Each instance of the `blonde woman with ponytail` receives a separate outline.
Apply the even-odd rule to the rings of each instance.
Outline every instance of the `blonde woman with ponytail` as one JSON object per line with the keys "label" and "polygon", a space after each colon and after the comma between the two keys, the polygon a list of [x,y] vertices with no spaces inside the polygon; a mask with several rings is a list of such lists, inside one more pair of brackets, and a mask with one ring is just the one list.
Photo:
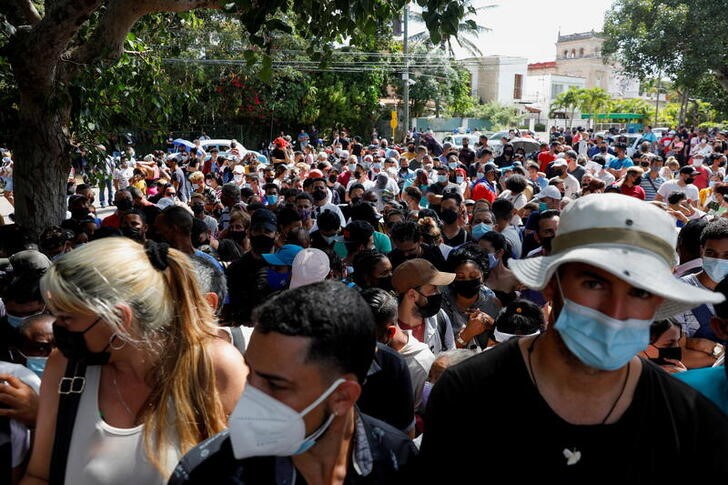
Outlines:
{"label": "blonde woman with ponytail", "polygon": [[[92,242],[67,254],[56,262],[42,279],[41,286],[44,299],[56,318],[54,333],[58,349],[50,356],[42,382],[36,436],[31,458],[23,484],[65,483],[71,485],[130,485],[165,484],[180,457],[194,445],[224,429],[245,383],[246,369],[242,356],[232,345],[218,338],[215,317],[200,290],[187,255],[151,241],[145,247],[127,238],[113,237]],[[66,371],[68,359],[86,362],[85,381],[71,435],[64,476],[51,476],[51,464],[59,403],[59,384]]]}

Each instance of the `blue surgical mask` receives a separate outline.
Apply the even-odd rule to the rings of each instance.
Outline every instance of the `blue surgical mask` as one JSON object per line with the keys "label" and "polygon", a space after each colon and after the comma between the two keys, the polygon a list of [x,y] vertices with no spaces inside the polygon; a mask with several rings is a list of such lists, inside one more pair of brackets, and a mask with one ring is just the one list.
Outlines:
{"label": "blue surgical mask", "polygon": [[481,238],[485,233],[492,231],[492,226],[488,225],[484,223],[479,223],[472,227],[471,233],[473,238],[477,240]]}
{"label": "blue surgical mask", "polygon": [[44,309],[39,312],[26,316],[19,316],[11,314],[6,312],[6,318],[9,324],[14,328],[18,329],[23,323],[26,319],[39,315],[43,314],[45,311],[45,306]]}
{"label": "blue surgical mask", "polygon": [[703,269],[713,282],[721,282],[728,274],[728,260],[709,257],[703,257]]}
{"label": "blue surgical mask", "polygon": [[449,168],[454,170],[455,169],[458,167],[458,163],[456,162],[451,162],[447,164]]}
{"label": "blue surgical mask", "polygon": [[462,184],[464,181],[464,177],[462,176],[458,176],[456,177],[456,181],[458,184]]}
{"label": "blue surgical mask", "polygon": [[31,356],[26,358],[26,367],[35,373],[38,377],[42,377],[48,358],[49,357],[35,357]]}
{"label": "blue surgical mask", "polygon": [[265,196],[267,204],[268,205],[275,205],[278,201],[278,195],[267,195]]}
{"label": "blue surgical mask", "polygon": [[437,178],[438,182],[442,183],[446,183],[448,180],[448,176],[446,175],[438,175]]}
{"label": "blue surgical mask", "polygon": [[488,255],[489,263],[489,269],[492,270],[498,265],[499,261],[497,257],[493,253],[489,253]]}
{"label": "blue surgical mask", "polygon": [[17,329],[21,326],[26,317],[22,317],[6,313],[6,319],[10,326]]}
{"label": "blue surgical mask", "polygon": [[616,370],[627,364],[633,356],[649,345],[649,329],[653,319],[640,320],[632,318],[624,320],[618,320],[589,307],[583,306],[565,298],[562,293],[563,306],[554,325],[568,349],[584,364],[590,367],[608,371]]}
{"label": "blue surgical mask", "polygon": [[376,162],[372,164],[371,167],[374,170],[381,170],[381,164]]}

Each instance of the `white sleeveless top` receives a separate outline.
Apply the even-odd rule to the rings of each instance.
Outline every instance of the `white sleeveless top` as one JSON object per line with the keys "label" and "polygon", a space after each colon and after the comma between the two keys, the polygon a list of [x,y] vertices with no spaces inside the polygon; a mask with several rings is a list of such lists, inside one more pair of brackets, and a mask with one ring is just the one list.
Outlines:
{"label": "white sleeveless top", "polygon": [[100,416],[98,397],[101,366],[89,366],[86,371],[86,382],[79,406],[69,450],[65,483],[76,485],[96,485],[165,484],[182,455],[174,446],[168,446],[165,466],[167,470],[166,476],[161,476],[159,472],[147,458],[143,442],[143,424],[132,428],[116,428],[106,423]]}

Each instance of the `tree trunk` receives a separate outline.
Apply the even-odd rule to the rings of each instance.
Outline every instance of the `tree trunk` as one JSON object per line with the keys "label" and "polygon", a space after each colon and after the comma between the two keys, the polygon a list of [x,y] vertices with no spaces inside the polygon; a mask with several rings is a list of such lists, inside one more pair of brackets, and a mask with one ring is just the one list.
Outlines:
{"label": "tree trunk", "polygon": [[[66,183],[71,166],[68,136],[63,133],[63,128],[68,126],[68,113],[49,113],[36,104],[32,106],[27,102],[21,105],[15,156],[16,161],[14,174],[16,222],[28,232],[31,238],[36,239],[47,226],[59,224],[66,217]],[[65,107],[60,110],[68,111]]]}

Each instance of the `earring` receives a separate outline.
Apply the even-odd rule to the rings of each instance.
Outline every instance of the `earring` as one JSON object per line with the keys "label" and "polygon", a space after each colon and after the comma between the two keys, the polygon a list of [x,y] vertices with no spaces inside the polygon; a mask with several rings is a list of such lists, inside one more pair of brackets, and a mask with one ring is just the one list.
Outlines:
{"label": "earring", "polygon": [[[110,337],[108,345],[111,349],[115,351],[116,351],[120,350],[124,348],[127,342],[127,341],[123,339],[116,333],[115,333]],[[113,344],[113,341],[117,339],[121,341],[121,345],[116,346],[116,348]]]}

